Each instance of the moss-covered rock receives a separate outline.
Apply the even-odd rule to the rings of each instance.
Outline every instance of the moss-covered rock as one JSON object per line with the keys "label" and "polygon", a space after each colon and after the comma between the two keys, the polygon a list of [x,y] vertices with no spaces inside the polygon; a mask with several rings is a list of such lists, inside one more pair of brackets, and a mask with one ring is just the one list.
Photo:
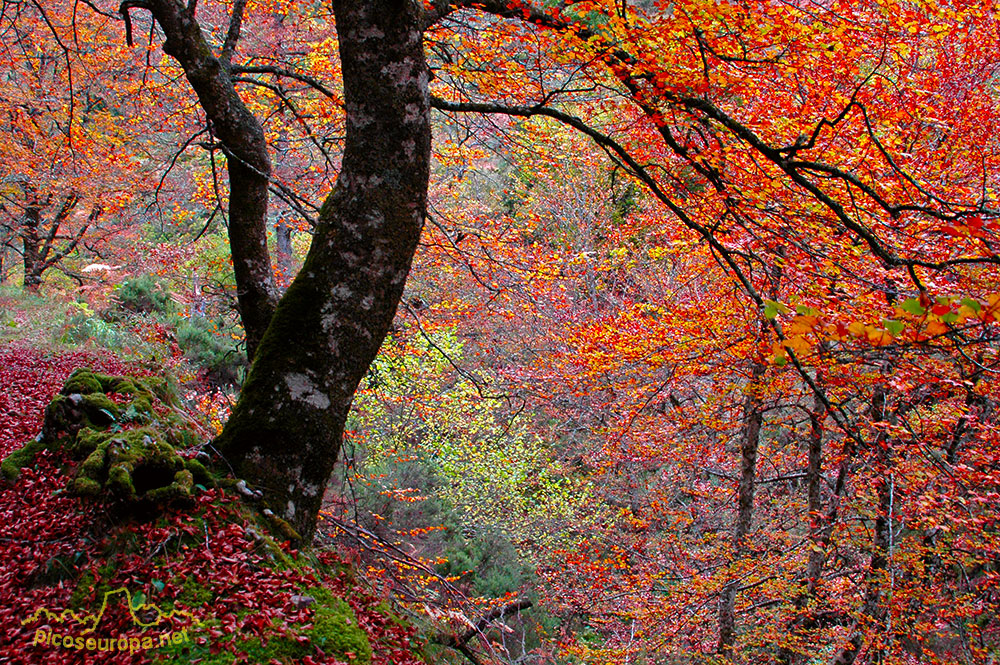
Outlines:
{"label": "moss-covered rock", "polygon": [[[93,497],[103,496],[129,504],[158,505],[190,499],[197,486],[215,485],[212,474],[198,460],[181,455],[180,451],[191,449],[202,441],[201,435],[176,411],[176,392],[169,381],[155,377],[108,376],[85,369],[76,369],[46,409],[41,436],[8,456],[0,466],[5,477],[12,479],[44,449],[62,450],[78,463],[67,488],[73,493]],[[123,405],[111,397],[122,395],[131,399]]]}
{"label": "moss-covered rock", "polygon": [[[302,624],[296,623],[289,624],[279,620],[272,621],[268,637],[229,635],[221,637],[216,645],[192,643],[167,646],[157,650],[153,662],[162,663],[183,661],[219,665],[233,665],[233,652],[246,654],[245,659],[237,662],[298,664],[306,657],[318,658],[321,654],[358,665],[370,665],[372,658],[372,648],[367,634],[359,625],[358,618],[348,602],[322,587],[309,587],[303,591],[313,600],[311,618]],[[186,579],[177,601],[191,605],[209,603],[212,599],[211,592],[194,582]],[[220,653],[212,653],[220,646],[226,646]]]}
{"label": "moss-covered rock", "polygon": [[84,369],[78,369],[73,372],[64,384],[63,391],[64,394],[70,394],[77,393],[85,395],[95,393],[100,393],[104,390],[98,377],[92,371]]}
{"label": "moss-covered rock", "polygon": [[0,463],[0,471],[7,480],[14,480],[19,474],[21,469],[31,464],[37,454],[47,447],[46,443],[39,437],[27,443],[23,447],[12,452]]}

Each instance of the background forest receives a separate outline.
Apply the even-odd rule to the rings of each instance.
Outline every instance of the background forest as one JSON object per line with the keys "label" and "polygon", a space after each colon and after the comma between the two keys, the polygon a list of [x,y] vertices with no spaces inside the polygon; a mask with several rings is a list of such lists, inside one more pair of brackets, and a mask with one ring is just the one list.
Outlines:
{"label": "background forest", "polygon": [[[426,216],[404,292],[382,347],[354,394],[332,480],[323,491],[313,548],[344,559],[334,594],[359,589],[348,610],[369,637],[320,655],[230,646],[236,630],[278,630],[246,608],[276,606],[280,583],[201,596],[193,586],[168,597],[218,615],[204,642],[188,651],[153,650],[140,662],[745,663],[994,663],[1000,661],[1000,383],[1000,179],[1000,15],[991,3],[870,1],[706,2],[513,2],[428,3],[422,41],[430,72],[432,150]],[[268,293],[284,294],[323,228],[349,131],[336,27],[330,3],[274,0],[195,3],[5,0],[0,9],[0,369],[5,385],[0,455],[10,455],[39,431],[46,405],[78,365],[116,374],[166,374],[180,387],[176,407],[207,442],[219,435],[238,398],[257,344],[232,237],[251,215],[240,188],[256,178],[263,191]],[[13,547],[0,579],[0,623],[14,645],[0,662],[44,662],[18,621],[33,603],[100,603],[102,574],[151,599],[165,597],[166,568],[119,563],[116,573],[90,564],[48,527],[66,506],[46,461],[0,494],[0,539]],[[239,145],[191,67],[166,46],[162,4],[193,20],[234,96],[225,108],[261,130]],[[248,544],[207,520],[224,559],[202,562],[220,581]],[[331,595],[313,580],[309,601]]]}

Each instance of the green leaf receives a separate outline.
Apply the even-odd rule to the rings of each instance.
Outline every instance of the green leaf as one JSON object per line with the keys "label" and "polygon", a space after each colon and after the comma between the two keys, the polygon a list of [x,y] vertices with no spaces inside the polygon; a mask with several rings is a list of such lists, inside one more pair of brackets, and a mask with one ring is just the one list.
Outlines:
{"label": "green leaf", "polygon": [[811,307],[804,305],[796,305],[795,309],[798,314],[805,316],[814,316],[818,315],[818,311]]}
{"label": "green leaf", "polygon": [[900,309],[910,314],[917,316],[922,316],[926,314],[926,308],[922,306],[917,298],[908,298],[899,305]]}
{"label": "green leaf", "polygon": [[973,310],[977,313],[981,312],[982,307],[980,303],[974,299],[968,298],[964,298],[960,304],[968,307]]}
{"label": "green leaf", "polygon": [[156,589],[157,592],[162,592],[165,586],[164,582],[157,580],[152,580],[151,582],[152,586]]}
{"label": "green leaf", "polygon": [[765,307],[764,308],[764,316],[769,319],[775,319],[778,313],[787,313],[791,311],[787,306],[778,302],[771,300],[764,300]]}
{"label": "green leaf", "polygon": [[905,326],[903,322],[891,319],[884,319],[883,322],[885,329],[889,331],[893,336],[899,336],[902,332]]}
{"label": "green leaf", "polygon": [[940,316],[941,321],[945,323],[954,323],[960,316],[955,312],[949,312]]}
{"label": "green leaf", "polygon": [[133,610],[139,609],[146,601],[146,595],[142,592],[138,592],[132,596],[131,606]]}

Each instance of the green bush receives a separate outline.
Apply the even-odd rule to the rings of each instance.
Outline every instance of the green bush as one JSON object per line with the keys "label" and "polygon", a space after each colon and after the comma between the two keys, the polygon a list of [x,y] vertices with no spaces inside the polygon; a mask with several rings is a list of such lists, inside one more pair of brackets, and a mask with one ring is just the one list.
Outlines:
{"label": "green bush", "polygon": [[175,310],[175,306],[165,285],[152,275],[144,274],[127,279],[117,287],[113,298],[117,309],[127,312],[146,314],[150,313],[167,314],[171,313]]}
{"label": "green bush", "polygon": [[124,344],[128,334],[121,330],[116,324],[86,313],[82,312],[71,317],[68,322],[61,338],[64,343],[80,344],[92,339],[97,345],[108,348],[117,348]]}
{"label": "green bush", "polygon": [[222,320],[212,320],[200,317],[178,318],[176,324],[176,337],[178,345],[188,360],[203,371],[205,379],[216,385],[238,385],[247,364],[246,355],[237,349],[233,341],[218,333],[227,327]]}

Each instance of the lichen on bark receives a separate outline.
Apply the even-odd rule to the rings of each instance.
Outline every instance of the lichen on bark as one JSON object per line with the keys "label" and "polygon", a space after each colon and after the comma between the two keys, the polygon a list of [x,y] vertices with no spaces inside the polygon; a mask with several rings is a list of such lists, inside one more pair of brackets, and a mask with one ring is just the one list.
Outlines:
{"label": "lichen on bark", "polygon": [[307,540],[313,535],[322,498],[340,448],[345,421],[355,391],[390,328],[420,236],[426,209],[431,135],[427,84],[429,77],[421,36],[422,7],[406,0],[333,1],[342,67],[347,130],[342,165],[334,190],[324,202],[304,265],[279,303],[260,344],[239,401],[215,446],[225,463],[263,495],[261,505],[284,520]]}

